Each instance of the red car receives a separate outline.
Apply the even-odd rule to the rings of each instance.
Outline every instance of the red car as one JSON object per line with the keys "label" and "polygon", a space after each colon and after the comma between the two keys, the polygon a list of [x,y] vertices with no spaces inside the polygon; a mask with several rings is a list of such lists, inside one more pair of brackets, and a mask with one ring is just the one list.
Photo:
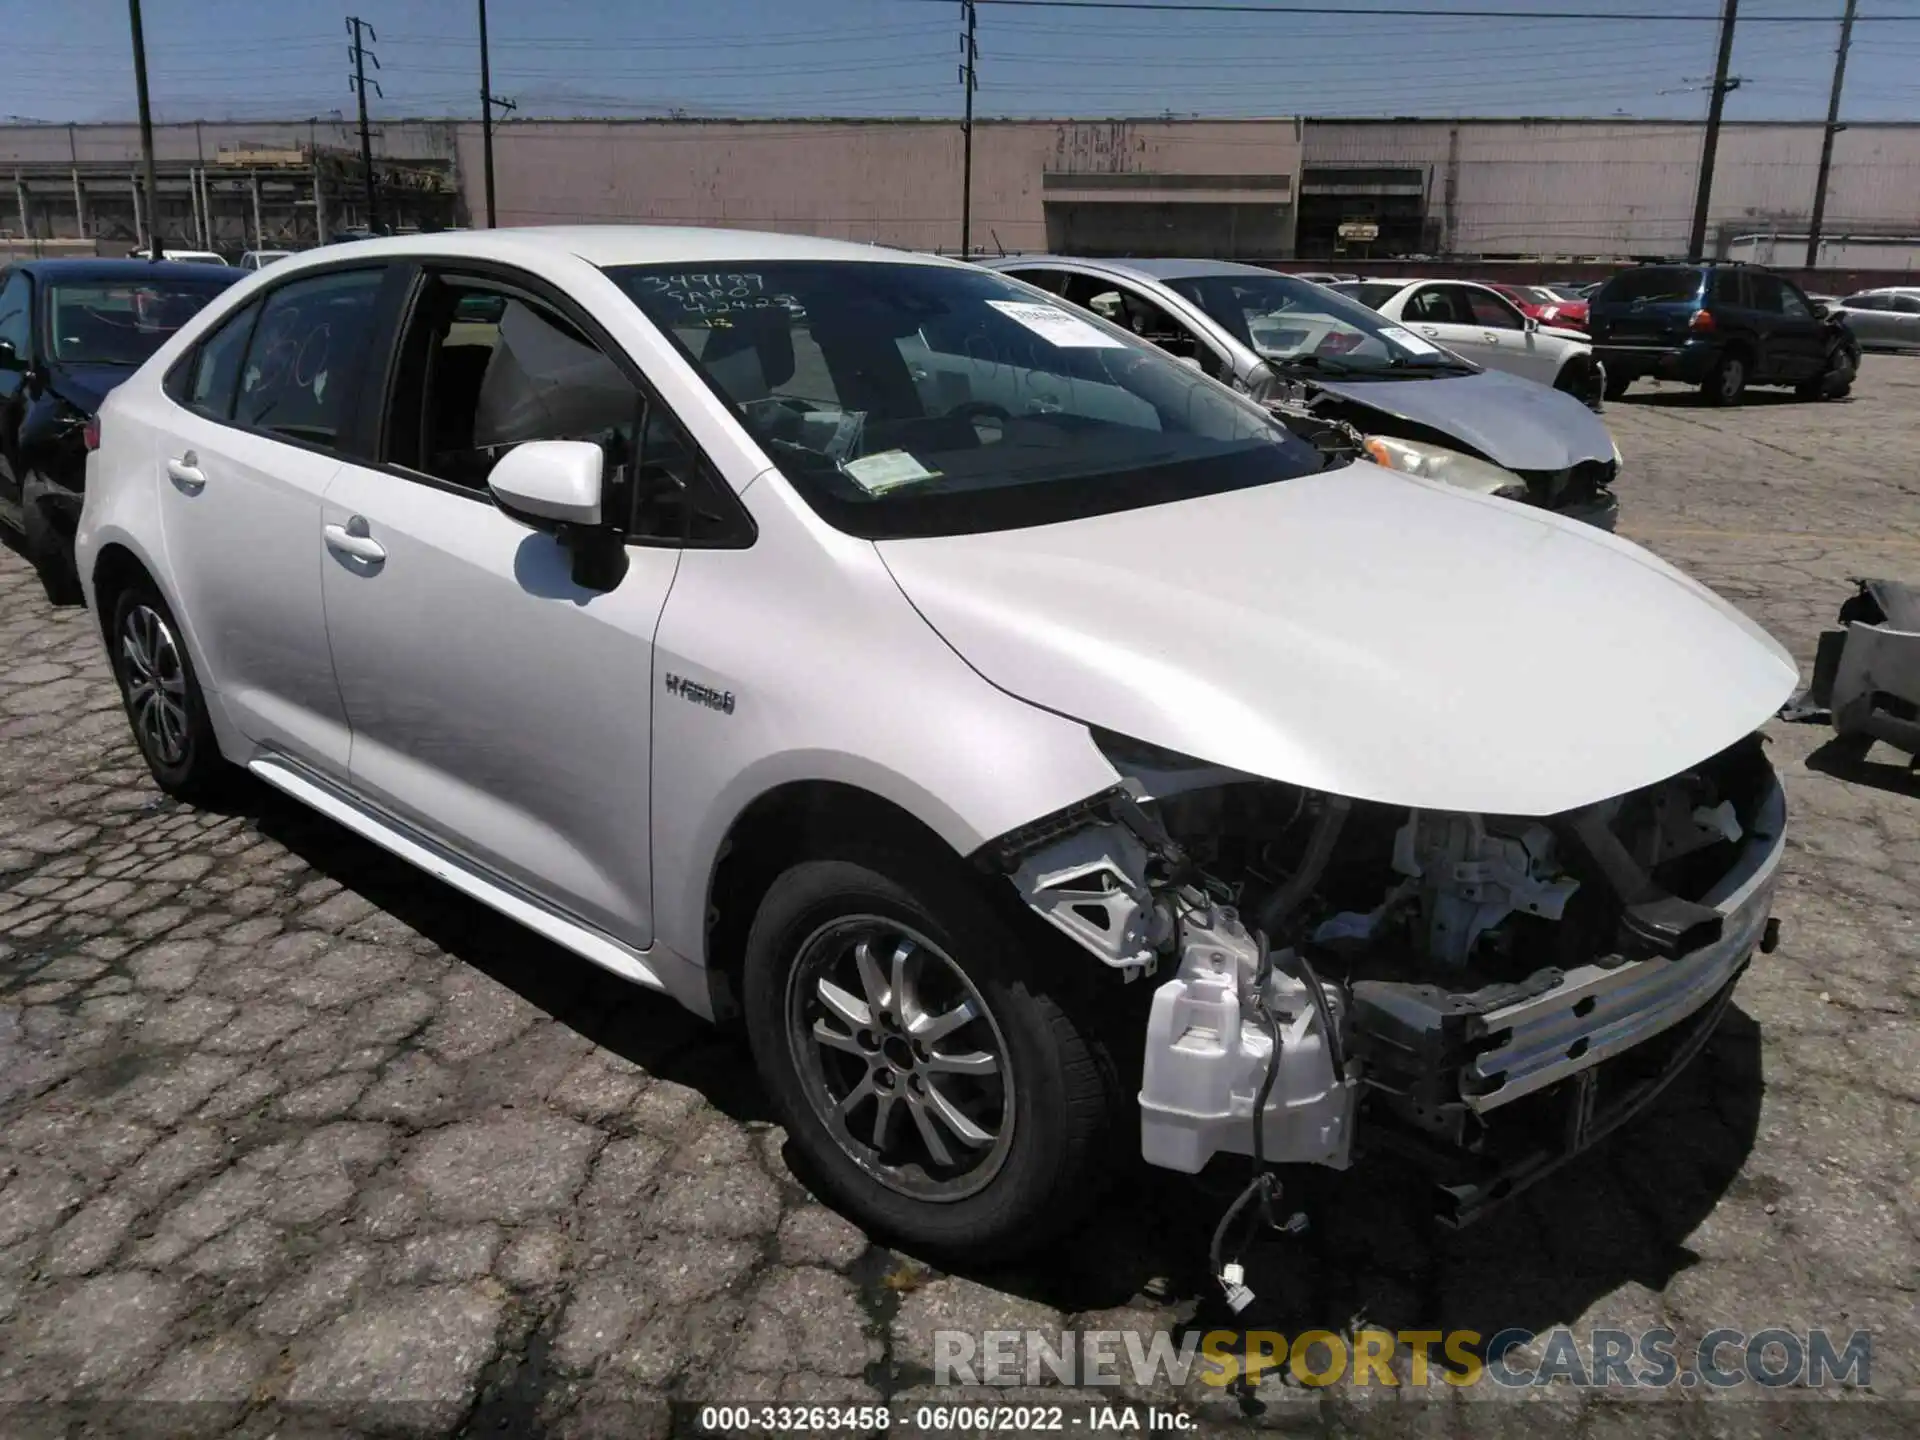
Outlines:
{"label": "red car", "polygon": [[1564,298],[1547,287],[1519,285],[1489,282],[1491,287],[1511,300],[1530,318],[1542,324],[1585,331],[1588,323],[1588,305],[1585,300]]}

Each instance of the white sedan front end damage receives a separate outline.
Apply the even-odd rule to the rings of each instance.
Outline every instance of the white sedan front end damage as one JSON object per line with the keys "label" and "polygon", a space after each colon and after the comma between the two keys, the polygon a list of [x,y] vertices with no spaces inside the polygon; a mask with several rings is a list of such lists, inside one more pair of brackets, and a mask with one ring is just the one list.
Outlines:
{"label": "white sedan front end damage", "polygon": [[1156,976],[1144,1042],[1140,1143],[1149,1163],[1193,1174],[1220,1152],[1344,1168],[1361,1152],[1397,1152],[1432,1177],[1441,1218],[1461,1224],[1588,1146],[1645,1106],[1698,1049],[1755,948],[1772,948],[1771,895],[1784,844],[1785,798],[1755,736],[1674,777],[1616,799],[1543,819],[1392,809],[1209,767],[1114,736],[1098,736],[1124,781],[1119,790],[999,842],[988,854],[1036,912],[1127,978]]}

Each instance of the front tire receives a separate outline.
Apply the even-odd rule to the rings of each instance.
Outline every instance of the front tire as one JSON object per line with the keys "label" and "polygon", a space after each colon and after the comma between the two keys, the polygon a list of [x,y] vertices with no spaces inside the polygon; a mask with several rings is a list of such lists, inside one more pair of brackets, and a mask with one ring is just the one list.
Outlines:
{"label": "front tire", "polygon": [[1711,406],[1734,406],[1741,402],[1748,379],[1748,370],[1745,356],[1735,352],[1726,352],[1718,359],[1701,388],[1702,398]]}
{"label": "front tire", "polygon": [[152,582],[141,576],[116,594],[112,611],[110,657],[135,740],[158,786],[174,798],[194,804],[216,799],[225,791],[235,772],[220,754],[205,702],[177,621]]}
{"label": "front tire", "polygon": [[1038,1246],[1074,1219],[1097,1191],[1099,1160],[1120,1108],[1117,1080],[1080,1003],[1050,977],[1045,947],[1021,939],[966,876],[938,860],[849,843],[833,856],[795,863],[770,885],[747,937],[743,996],[747,1028],[758,1069],[779,1116],[829,1198],[873,1232],[911,1248],[983,1261]]}
{"label": "front tire", "polygon": [[1826,365],[1819,376],[1796,387],[1796,396],[1803,400],[1840,399],[1848,396],[1857,374],[1857,360],[1844,349],[1836,349],[1828,357]]}
{"label": "front tire", "polygon": [[48,483],[29,472],[22,487],[21,508],[22,530],[25,552],[36,570],[49,604],[61,607],[78,606],[84,601],[75,564],[71,537],[62,535],[49,516],[40,498]]}

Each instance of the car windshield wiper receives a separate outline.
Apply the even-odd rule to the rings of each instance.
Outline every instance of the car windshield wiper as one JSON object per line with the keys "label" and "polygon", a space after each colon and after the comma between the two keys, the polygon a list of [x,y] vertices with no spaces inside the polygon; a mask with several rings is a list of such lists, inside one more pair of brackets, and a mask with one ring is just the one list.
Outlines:
{"label": "car windshield wiper", "polygon": [[1330,374],[1345,374],[1362,373],[1365,367],[1357,367],[1329,357],[1311,353],[1304,353],[1287,356],[1267,356],[1263,357],[1269,365],[1277,368],[1318,370]]}

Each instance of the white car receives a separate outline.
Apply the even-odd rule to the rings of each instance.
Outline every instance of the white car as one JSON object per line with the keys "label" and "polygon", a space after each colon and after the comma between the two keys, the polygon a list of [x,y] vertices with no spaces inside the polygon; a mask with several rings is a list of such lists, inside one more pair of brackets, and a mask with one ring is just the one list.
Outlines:
{"label": "white car", "polygon": [[974,265],[797,236],[620,227],[432,234],[326,248],[283,261],[225,292],[104,402],[76,550],[139,746],[162,789],[191,801],[246,771],[590,961],[745,1030],[772,1104],[829,1196],[881,1235],[975,1257],[1036,1244],[1075,1218],[1125,1143],[1182,1172],[1223,1151],[1332,1167],[1403,1144],[1467,1217],[1625,1120],[1704,1043],[1768,922],[1784,827],[1783,796],[1754,733],[1795,687],[1793,661],[1741,613],[1641,549],[1585,524],[1319,451],[1251,401],[1123,331]]}
{"label": "white car", "polygon": [[[228,266],[228,261],[216,252],[205,250],[180,249],[169,246],[162,246],[162,257],[169,262]],[[151,251],[137,249],[131,252],[131,258],[144,259],[151,258]]]}
{"label": "white car", "polygon": [[1583,331],[1539,324],[1491,287],[1466,281],[1421,279],[1369,279],[1337,284],[1333,288],[1368,305],[1387,318],[1481,364],[1574,393],[1598,407],[1605,378]]}
{"label": "white car", "polygon": [[247,270],[259,270],[288,257],[295,252],[285,250],[250,250],[243,252],[240,261],[240,268]]}

